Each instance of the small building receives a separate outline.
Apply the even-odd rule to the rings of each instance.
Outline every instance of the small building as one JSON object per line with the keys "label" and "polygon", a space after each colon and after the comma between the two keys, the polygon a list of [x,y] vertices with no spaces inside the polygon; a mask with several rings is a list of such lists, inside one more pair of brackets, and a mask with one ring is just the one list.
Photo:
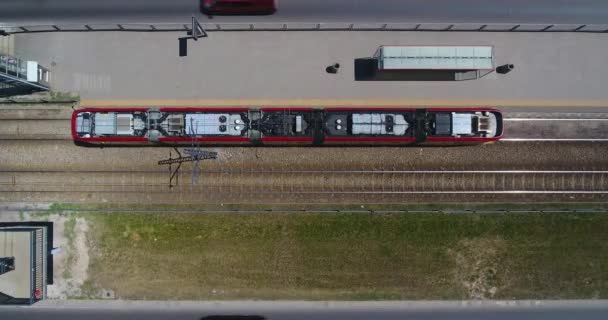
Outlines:
{"label": "small building", "polygon": [[32,304],[45,298],[47,285],[53,283],[53,262],[51,253],[53,237],[53,222],[17,222],[15,223],[0,223],[0,304]]}
{"label": "small building", "polygon": [[492,46],[422,46],[400,45],[386,45],[378,47],[372,58],[355,60],[356,74],[360,75],[358,80],[375,80],[384,81],[388,80],[399,81],[456,81],[477,79],[494,71],[494,50]]}

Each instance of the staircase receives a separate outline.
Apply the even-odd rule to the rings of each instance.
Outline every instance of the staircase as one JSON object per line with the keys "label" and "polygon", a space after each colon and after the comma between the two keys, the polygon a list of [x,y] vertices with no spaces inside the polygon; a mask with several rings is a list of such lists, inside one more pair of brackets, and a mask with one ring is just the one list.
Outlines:
{"label": "staircase", "polygon": [[15,56],[15,39],[13,35],[7,36],[0,35],[0,97],[4,97],[28,94],[39,91],[49,91],[50,72],[45,68],[41,66],[35,61],[26,61]]}

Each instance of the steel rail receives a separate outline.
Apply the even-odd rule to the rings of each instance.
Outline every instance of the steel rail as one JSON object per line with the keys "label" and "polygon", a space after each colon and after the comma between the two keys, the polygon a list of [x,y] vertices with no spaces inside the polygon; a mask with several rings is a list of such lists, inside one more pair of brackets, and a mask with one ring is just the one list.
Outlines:
{"label": "steel rail", "polygon": [[[423,174],[427,173],[436,174],[450,174],[459,173],[457,174],[468,173],[477,174],[481,173],[496,174],[608,174],[608,170],[242,170],[234,171],[212,170],[201,170],[200,173],[236,174],[279,174],[284,173],[288,174],[295,173],[327,173],[331,174],[340,173],[359,173],[372,174],[376,173],[381,174],[397,173],[412,174]],[[13,170],[0,170],[0,173],[82,173],[86,174],[91,173],[101,173],[105,174],[112,173],[163,173],[162,170],[145,170],[141,171],[135,170],[118,170],[114,171],[96,170],[21,170],[17,171]]]}
{"label": "steel rail", "polygon": [[394,213],[428,213],[469,214],[473,213],[480,214],[503,214],[507,213],[520,214],[559,214],[564,213],[587,214],[605,213],[607,209],[497,209],[493,210],[483,209],[430,209],[426,210],[390,209],[359,209],[355,210],[349,209],[260,209],[189,209],[128,209],[119,208],[97,209],[77,208],[79,209],[58,209],[18,207],[5,207],[4,210],[28,213],[51,212],[49,213],[64,212],[71,212],[78,213],[82,212],[91,213],[148,213],[152,214],[156,213],[197,214],[215,214],[219,213],[242,214],[271,213],[282,213],[286,214],[297,213]]}
{"label": "steel rail", "polygon": [[[503,121],[575,121],[608,121],[608,118],[503,118]],[[22,121],[70,121],[72,117],[66,117],[58,118],[60,117],[52,118],[37,118],[31,119],[19,117],[20,118],[0,118],[0,121],[13,121],[17,120]],[[19,111],[23,112],[44,111],[63,111],[65,110],[49,109],[38,109],[28,110],[10,109],[12,110],[4,109],[0,109],[0,115],[4,111],[12,111],[10,112]]]}
{"label": "steel rail", "polygon": [[[600,118],[596,119],[590,118],[574,118],[572,119],[554,118],[504,118],[503,121],[608,121],[608,118]],[[57,120],[66,121],[70,121],[71,119],[70,117],[54,118],[28,118],[18,117],[20,118],[14,117],[16,118],[0,118],[0,121],[13,121],[17,120],[22,121],[53,121]],[[0,109],[0,115],[5,110]],[[27,110],[30,111],[42,111],[37,109],[38,110]],[[15,111],[14,109],[10,111]]]}
{"label": "steel rail", "polygon": [[[5,133],[0,133],[0,140],[9,141],[68,141],[73,140],[68,131],[64,136],[56,133],[52,134],[36,133],[32,134],[24,133],[16,133],[11,132]],[[608,142],[608,138],[510,138],[508,136],[500,140],[504,142]],[[504,122],[585,122],[594,121],[603,122],[608,121],[608,118],[505,118]],[[64,121],[68,121],[72,118],[67,117],[63,118],[52,118],[47,116],[46,118],[28,119],[19,118],[13,117],[0,119],[0,121],[18,121],[31,123],[38,121],[54,121],[58,123],[64,124]],[[20,110],[26,112],[30,111],[34,113],[38,112],[42,109],[33,109],[31,110]],[[4,111],[11,111],[19,109],[0,109],[0,114]],[[47,109],[50,110],[57,110],[55,109]]]}
{"label": "steel rail", "polygon": [[[604,142],[608,141],[608,138],[594,139],[577,139],[573,138],[555,139],[533,138],[503,138],[498,142],[567,142]],[[11,136],[7,135],[3,137],[0,133],[0,140],[9,141],[69,141],[73,140],[71,136],[61,137],[42,137],[38,138],[26,137],[15,135]],[[104,145],[103,148],[112,148],[112,145]],[[169,146],[158,145],[154,146],[160,148]],[[402,147],[416,147],[416,145],[408,145]],[[133,145],[132,148],[141,147],[141,145]],[[217,146],[208,146],[211,147],[219,147]],[[229,146],[232,147],[239,147],[237,146]],[[100,149],[103,146],[99,146]],[[384,146],[387,147],[392,147],[390,146]]]}
{"label": "steel rail", "polygon": [[[607,142],[608,138],[603,138],[593,139],[583,138],[579,139],[575,138],[559,138],[555,139],[545,138],[503,138],[497,143],[504,142]],[[25,138],[21,138],[15,134],[15,137],[1,137],[0,133],[0,140],[5,141],[71,141],[73,140],[71,136],[62,138],[56,137],[58,138],[33,138],[29,137]],[[145,146],[161,148],[170,146],[156,145],[147,145]],[[417,147],[417,145],[405,145],[404,148],[408,148]],[[103,148],[111,148],[114,146],[110,145],[104,145]],[[144,145],[133,145],[133,148],[141,147]],[[209,146],[210,148],[214,148],[219,146]],[[230,148],[234,148],[239,146],[230,146]],[[390,146],[382,146],[385,147],[392,147]],[[243,146],[246,147],[252,147],[250,146]],[[394,147],[400,147],[398,146],[391,146]],[[91,147],[95,149],[95,146]],[[99,146],[100,149],[103,146]],[[362,145],[357,147],[363,147]],[[322,148],[326,146],[322,146]]]}
{"label": "steel rail", "polygon": [[126,172],[119,174],[101,171],[93,173],[81,172],[57,172],[11,173],[0,175],[0,192],[63,192],[90,193],[111,192],[149,194],[158,192],[165,193],[169,190],[176,194],[186,194],[196,189],[196,194],[221,192],[233,194],[355,194],[487,194],[601,194],[608,193],[608,171],[525,171],[519,170],[497,171],[406,171],[309,171],[302,171],[230,172],[205,172],[207,182],[201,185],[183,184],[170,189],[167,184],[167,173],[159,171],[147,172]]}
{"label": "steel rail", "polygon": [[[525,190],[479,191],[280,191],[272,192],[252,190],[253,191],[224,191],[218,192],[205,190],[205,194],[227,194],[240,195],[244,194],[267,195],[291,195],[295,194],[310,195],[319,195],[332,194],[341,195],[358,194],[389,195],[394,194],[398,195],[403,194],[413,194],[417,195],[426,194],[541,194],[545,195],[554,194],[608,194],[608,190],[604,191],[591,191],[569,190],[546,191],[538,190]],[[119,190],[115,191],[99,190],[93,191],[80,191],[84,193],[118,194],[168,194],[168,191],[137,191]],[[52,190],[38,191],[21,190],[13,191],[0,190],[0,193],[65,193],[65,191]],[[181,191],[177,194],[193,194],[200,195],[202,192],[188,191]]]}

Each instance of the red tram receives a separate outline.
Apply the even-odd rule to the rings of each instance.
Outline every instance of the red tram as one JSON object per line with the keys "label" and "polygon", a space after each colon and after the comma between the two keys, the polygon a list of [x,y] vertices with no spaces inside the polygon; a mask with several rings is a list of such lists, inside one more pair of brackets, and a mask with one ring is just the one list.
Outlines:
{"label": "red tram", "polygon": [[239,107],[215,108],[192,107],[188,108],[87,108],[74,111],[72,118],[72,134],[75,141],[82,144],[99,145],[114,145],[165,144],[169,145],[190,144],[196,141],[204,145],[268,146],[273,145],[319,146],[354,145],[377,146],[426,145],[465,145],[495,142],[503,136],[503,118],[500,111],[490,108],[287,108],[255,108]]}

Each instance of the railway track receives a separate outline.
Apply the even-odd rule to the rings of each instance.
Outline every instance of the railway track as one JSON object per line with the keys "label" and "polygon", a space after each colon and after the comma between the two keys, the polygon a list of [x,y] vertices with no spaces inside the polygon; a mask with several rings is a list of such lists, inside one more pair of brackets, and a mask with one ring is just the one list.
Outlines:
{"label": "railway track", "polygon": [[608,141],[608,118],[604,118],[606,114],[601,114],[584,117],[570,115],[568,119],[565,113],[564,118],[554,117],[535,118],[533,117],[507,117],[504,119],[505,135],[502,141],[509,142],[546,142],[544,141],[567,142],[588,141],[603,142]]}
{"label": "railway track", "polygon": [[[510,118],[507,114],[504,120],[506,129],[505,136],[501,141],[510,142],[569,142],[589,141],[604,142],[608,141],[608,115],[603,113],[597,114],[591,114],[584,117],[567,114],[561,114],[562,117],[570,117],[561,119],[559,114],[539,119],[536,114],[517,113]],[[59,111],[47,110],[29,110],[25,111],[0,109],[0,140],[72,140],[70,124],[71,109]]]}
{"label": "railway track", "polygon": [[48,118],[43,118],[41,119],[0,119],[0,140],[71,140],[71,125],[69,120]]}
{"label": "railway track", "polygon": [[52,108],[27,109],[11,108],[4,108],[0,107],[0,119],[5,120],[11,120],[15,121],[20,120],[71,120],[71,112],[74,111],[70,108],[64,108],[60,110]]}
{"label": "railway track", "polygon": [[188,203],[198,203],[224,201],[233,201],[241,199],[258,199],[262,202],[268,199],[277,199],[283,202],[298,198],[341,199],[375,199],[379,202],[410,199],[432,196],[449,196],[456,200],[488,195],[512,197],[517,196],[523,199],[546,196],[566,199],[577,195],[595,199],[605,199],[608,195],[608,171],[290,171],[236,172],[202,171],[195,186],[191,182],[190,170],[180,172],[180,180],[177,186],[169,188],[169,173],[165,171],[113,172],[94,171],[54,172],[0,172],[0,197],[7,201],[25,200],[31,196],[39,197],[45,194],[50,197],[89,199],[93,197],[102,197],[107,201],[118,199],[166,199]]}
{"label": "railway track", "polygon": [[[172,189],[168,187],[169,175],[167,171],[51,171],[0,171],[0,201],[29,201],[102,202],[106,201],[131,203],[138,202],[172,203],[176,202],[197,203],[221,202],[308,203],[313,199],[323,202],[393,202],[434,200],[455,201],[495,200],[500,199],[517,201],[578,199],[591,201],[608,199],[606,182],[608,178],[605,171],[353,171],[288,171],[292,166],[278,162],[265,168],[283,168],[283,171],[235,171],[234,167],[259,168],[250,158],[237,157],[225,171],[202,171],[197,186],[190,183],[190,172],[187,168],[180,173],[180,184]],[[109,169],[114,167],[113,161],[127,162],[136,160],[141,153],[136,149],[93,150],[84,148],[65,149],[63,144],[50,148],[46,141],[22,144],[22,141],[56,140],[68,142],[72,140],[70,133],[70,110],[41,109],[26,111],[15,109],[0,110],[0,140],[16,140],[6,145],[18,144],[20,148],[11,148],[17,155],[5,159],[16,159],[9,167],[22,169],[28,167],[18,164],[25,159],[40,157],[37,152],[41,144],[47,149],[42,159],[28,162],[41,169],[46,168],[44,161],[50,161],[53,169],[67,166],[53,156],[62,152],[71,152],[71,157],[57,157],[81,170],[101,164]],[[514,113],[505,115],[506,141],[608,141],[608,113],[568,114]],[[361,167],[361,163],[355,162],[327,166],[334,168]],[[574,135],[558,135],[562,128],[570,128],[566,132]],[[588,161],[589,168],[605,168]],[[369,165],[368,168],[389,167],[394,165]],[[526,161],[536,163],[538,159],[528,156]],[[442,166],[443,162],[435,162],[429,168]],[[307,161],[319,162],[317,158],[309,157]],[[548,160],[544,160],[537,168],[543,168]],[[346,153],[352,156],[359,155],[357,151]],[[451,152],[457,156],[470,159],[462,154]],[[494,165],[490,167],[499,169],[505,165]],[[307,167],[312,168],[324,167],[316,164]],[[525,165],[507,166],[513,168],[529,166]],[[558,168],[571,168],[569,164]],[[556,151],[562,146],[555,144]],[[121,165],[123,169],[131,166]]]}

